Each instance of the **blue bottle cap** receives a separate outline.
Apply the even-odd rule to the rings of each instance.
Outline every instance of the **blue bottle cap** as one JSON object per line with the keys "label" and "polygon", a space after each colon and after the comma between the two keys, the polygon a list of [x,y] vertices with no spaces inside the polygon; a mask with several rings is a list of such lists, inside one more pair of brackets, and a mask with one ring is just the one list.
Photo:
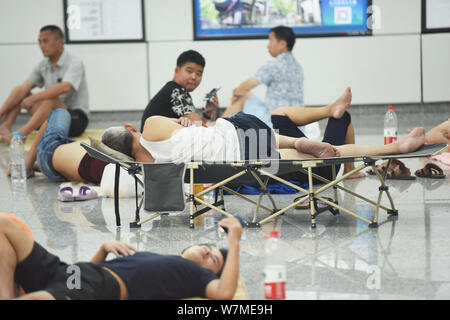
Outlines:
{"label": "blue bottle cap", "polygon": [[26,138],[26,136],[20,136],[22,135],[18,132],[13,132],[13,137],[18,137],[22,139],[23,140],[27,139]]}

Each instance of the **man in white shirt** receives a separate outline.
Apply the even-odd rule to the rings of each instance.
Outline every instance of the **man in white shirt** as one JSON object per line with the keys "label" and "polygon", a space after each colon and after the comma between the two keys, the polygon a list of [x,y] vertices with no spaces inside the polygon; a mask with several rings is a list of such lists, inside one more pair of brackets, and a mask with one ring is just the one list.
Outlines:
{"label": "man in white shirt", "polygon": [[[82,60],[71,55],[64,47],[64,35],[60,28],[56,26],[49,25],[42,28],[39,35],[39,45],[45,58],[39,64],[25,82],[13,89],[9,96],[0,109],[0,120],[4,119],[0,125],[0,136],[5,142],[9,143],[12,137],[11,129],[22,108],[27,110],[31,116],[28,122],[18,131],[22,136],[26,136],[43,124],[53,110],[59,108],[68,109],[71,114],[72,120],[70,136],[75,137],[81,135],[88,125],[89,105],[89,97],[84,66]],[[36,87],[44,88],[46,89],[34,94],[30,91]]]}

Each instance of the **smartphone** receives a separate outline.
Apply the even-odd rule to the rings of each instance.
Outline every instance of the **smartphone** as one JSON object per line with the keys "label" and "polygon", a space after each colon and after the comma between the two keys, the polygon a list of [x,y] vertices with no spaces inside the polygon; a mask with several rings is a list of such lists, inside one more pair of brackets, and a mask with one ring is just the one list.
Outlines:
{"label": "smartphone", "polygon": [[212,99],[214,94],[218,92],[221,88],[222,87],[216,87],[218,88],[214,88],[204,97],[204,101],[208,101]]}
{"label": "smartphone", "polygon": [[[234,215],[234,216],[240,223],[243,229],[244,228],[248,225],[244,219],[237,215]],[[228,234],[228,228],[219,226],[218,228],[218,232],[224,234],[222,233]]]}

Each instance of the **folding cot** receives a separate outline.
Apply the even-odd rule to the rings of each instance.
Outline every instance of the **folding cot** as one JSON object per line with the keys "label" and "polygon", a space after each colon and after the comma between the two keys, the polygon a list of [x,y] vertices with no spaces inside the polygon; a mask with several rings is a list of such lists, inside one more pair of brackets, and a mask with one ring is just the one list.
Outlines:
{"label": "folding cot", "polygon": [[[437,153],[448,145],[444,144],[425,145],[415,152],[385,156],[367,156],[328,158],[312,158],[293,160],[266,160],[244,161],[229,163],[216,163],[194,162],[183,164],[155,164],[124,161],[108,154],[107,148],[92,146],[82,143],[82,145],[91,156],[116,165],[115,196],[115,209],[117,226],[121,225],[118,200],[119,171],[121,167],[134,177],[136,182],[136,208],[135,221],[129,225],[133,227],[139,227],[143,224],[167,212],[184,211],[186,202],[190,204],[190,227],[194,228],[194,219],[210,209],[213,209],[226,216],[233,216],[231,212],[226,211],[224,205],[224,191],[230,192],[255,206],[253,220],[245,222],[248,227],[257,227],[272,220],[306,200],[310,202],[311,227],[316,228],[316,216],[321,212],[315,203],[319,200],[327,204],[331,213],[335,215],[344,212],[366,223],[371,227],[377,227],[380,209],[385,210],[388,215],[397,216],[399,212],[395,207],[386,182],[387,169],[382,176],[375,167],[377,161],[388,160],[388,167],[393,159],[427,157]],[[371,200],[366,197],[344,187],[340,184],[350,176],[368,167],[372,168],[381,183],[377,191],[378,196],[376,201]],[[270,179],[274,180],[291,187],[303,194],[289,205],[283,208],[278,208],[274,199],[267,190],[267,185]],[[338,190],[343,191],[376,207],[372,221],[340,205],[338,201]],[[227,185],[231,183],[238,184],[243,184],[255,182],[262,187],[257,202],[231,189]],[[298,171],[308,176],[309,188],[305,189],[289,182],[279,176]],[[363,162],[355,169],[336,179],[336,166],[348,162]],[[313,168],[322,166],[331,166],[333,174],[333,180],[328,180],[313,173]],[[139,213],[144,201],[144,209],[156,213],[145,221],[141,221]],[[217,189],[214,203],[209,203],[203,200],[202,196]],[[199,192],[194,192],[194,184],[213,183],[211,187]],[[137,183],[144,187],[144,196],[138,205]],[[390,206],[389,208],[381,204],[382,194],[386,193]],[[327,190],[333,190],[334,199],[323,197],[322,193]],[[268,210],[269,216],[259,219],[259,209]],[[269,198],[271,206],[266,206],[261,203],[264,196]],[[189,184],[188,193],[183,190],[184,182]],[[319,185],[313,185],[313,178],[324,183]],[[138,172],[143,174],[143,182],[137,176]],[[197,205],[204,206],[200,210],[196,210]]]}

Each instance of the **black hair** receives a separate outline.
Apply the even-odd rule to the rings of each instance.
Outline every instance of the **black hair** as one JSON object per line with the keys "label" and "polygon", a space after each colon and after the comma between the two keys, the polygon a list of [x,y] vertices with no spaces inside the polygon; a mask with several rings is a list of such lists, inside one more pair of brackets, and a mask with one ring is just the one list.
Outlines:
{"label": "black hair", "polygon": [[58,26],[54,25],[46,25],[40,29],[40,32],[48,31],[57,36],[63,39],[64,39],[64,34],[63,32]]}
{"label": "black hair", "polygon": [[184,65],[189,62],[195,63],[201,66],[201,67],[205,67],[206,63],[204,57],[198,52],[193,50],[190,50],[186,51],[181,54],[180,55],[177,60],[177,65],[178,67],[182,67]]}
{"label": "black hair", "polygon": [[[224,248],[218,248],[218,249],[222,255],[223,259],[223,263],[222,267],[219,271],[218,276],[220,277],[224,268],[228,253],[228,249]],[[208,243],[204,243],[202,244],[198,244],[187,247],[186,248],[182,250],[181,254],[183,254],[185,251],[194,246],[200,246],[217,247],[213,244]]]}
{"label": "black hair", "polygon": [[295,34],[291,28],[290,27],[282,26],[278,26],[271,29],[270,32],[273,32],[275,36],[278,40],[282,40],[286,41],[289,52],[290,50],[291,52],[294,47],[296,40]]}

